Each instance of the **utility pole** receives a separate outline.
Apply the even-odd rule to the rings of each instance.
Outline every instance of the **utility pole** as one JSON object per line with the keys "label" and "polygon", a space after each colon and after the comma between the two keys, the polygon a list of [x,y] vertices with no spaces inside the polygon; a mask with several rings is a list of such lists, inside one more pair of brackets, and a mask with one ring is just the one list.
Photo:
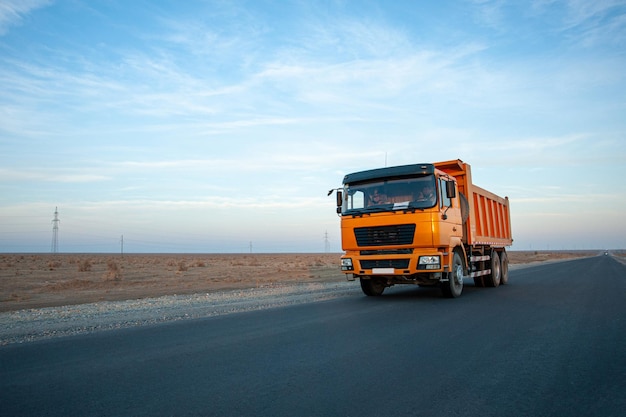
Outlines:
{"label": "utility pole", "polygon": [[124,250],[124,238],[122,234],[121,236],[121,255],[123,258]]}
{"label": "utility pole", "polygon": [[251,254],[253,250],[253,248],[252,241],[250,241],[249,244],[249,250]]}
{"label": "utility pole", "polygon": [[52,221],[53,225],[52,249],[52,253],[58,253],[58,224],[60,223],[60,219],[58,217],[58,209],[59,208],[55,207],[54,217]]}

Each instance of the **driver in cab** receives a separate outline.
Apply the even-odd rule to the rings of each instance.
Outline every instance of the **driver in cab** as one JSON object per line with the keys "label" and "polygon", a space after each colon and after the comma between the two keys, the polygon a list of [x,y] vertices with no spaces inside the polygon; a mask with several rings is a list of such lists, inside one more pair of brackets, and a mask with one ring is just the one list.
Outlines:
{"label": "driver in cab", "polygon": [[419,201],[427,201],[434,204],[435,198],[434,190],[431,184],[426,184],[423,188],[417,199]]}
{"label": "driver in cab", "polygon": [[387,201],[387,196],[384,194],[380,192],[378,188],[376,188],[370,193],[369,197],[369,201],[368,206],[371,206],[385,204]]}

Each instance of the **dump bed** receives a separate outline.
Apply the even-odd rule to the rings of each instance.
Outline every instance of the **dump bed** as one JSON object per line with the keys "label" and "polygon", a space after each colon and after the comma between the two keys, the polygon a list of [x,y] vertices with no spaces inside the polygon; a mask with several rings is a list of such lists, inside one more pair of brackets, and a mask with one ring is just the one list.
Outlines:
{"label": "dump bed", "polygon": [[464,243],[471,245],[489,245],[497,247],[511,246],[513,239],[512,239],[508,197],[503,198],[473,184],[472,182],[470,165],[460,160],[453,160],[435,163],[435,167],[455,178],[460,192],[466,197],[469,207],[468,217],[464,225]]}

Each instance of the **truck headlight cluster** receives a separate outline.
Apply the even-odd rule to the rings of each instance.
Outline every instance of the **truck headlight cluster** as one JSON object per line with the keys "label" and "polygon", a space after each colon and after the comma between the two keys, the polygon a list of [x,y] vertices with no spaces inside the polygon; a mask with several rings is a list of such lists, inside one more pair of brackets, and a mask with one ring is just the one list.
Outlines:
{"label": "truck headlight cluster", "polygon": [[418,262],[418,269],[434,270],[442,268],[441,267],[440,256],[420,256]]}
{"label": "truck headlight cluster", "polygon": [[341,261],[341,270],[344,271],[351,271],[354,269],[353,266],[352,259],[350,258],[342,258]]}

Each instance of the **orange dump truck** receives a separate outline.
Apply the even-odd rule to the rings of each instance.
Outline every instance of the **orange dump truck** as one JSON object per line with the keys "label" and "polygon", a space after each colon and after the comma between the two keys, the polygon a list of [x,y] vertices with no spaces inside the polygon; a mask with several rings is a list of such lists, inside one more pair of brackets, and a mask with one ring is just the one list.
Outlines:
{"label": "orange dump truck", "polygon": [[470,165],[459,160],[380,168],[348,174],[344,177],[343,187],[337,190],[337,211],[341,217],[342,247],[345,253],[341,259],[341,268],[349,280],[359,279],[362,290],[368,296],[380,296],[385,288],[397,284],[410,284],[424,286],[439,286],[446,297],[457,297],[461,295],[465,281],[472,278],[476,286],[496,287],[508,281],[508,260],[505,247],[512,245],[512,240],[508,197],[500,197],[473,184]]}

